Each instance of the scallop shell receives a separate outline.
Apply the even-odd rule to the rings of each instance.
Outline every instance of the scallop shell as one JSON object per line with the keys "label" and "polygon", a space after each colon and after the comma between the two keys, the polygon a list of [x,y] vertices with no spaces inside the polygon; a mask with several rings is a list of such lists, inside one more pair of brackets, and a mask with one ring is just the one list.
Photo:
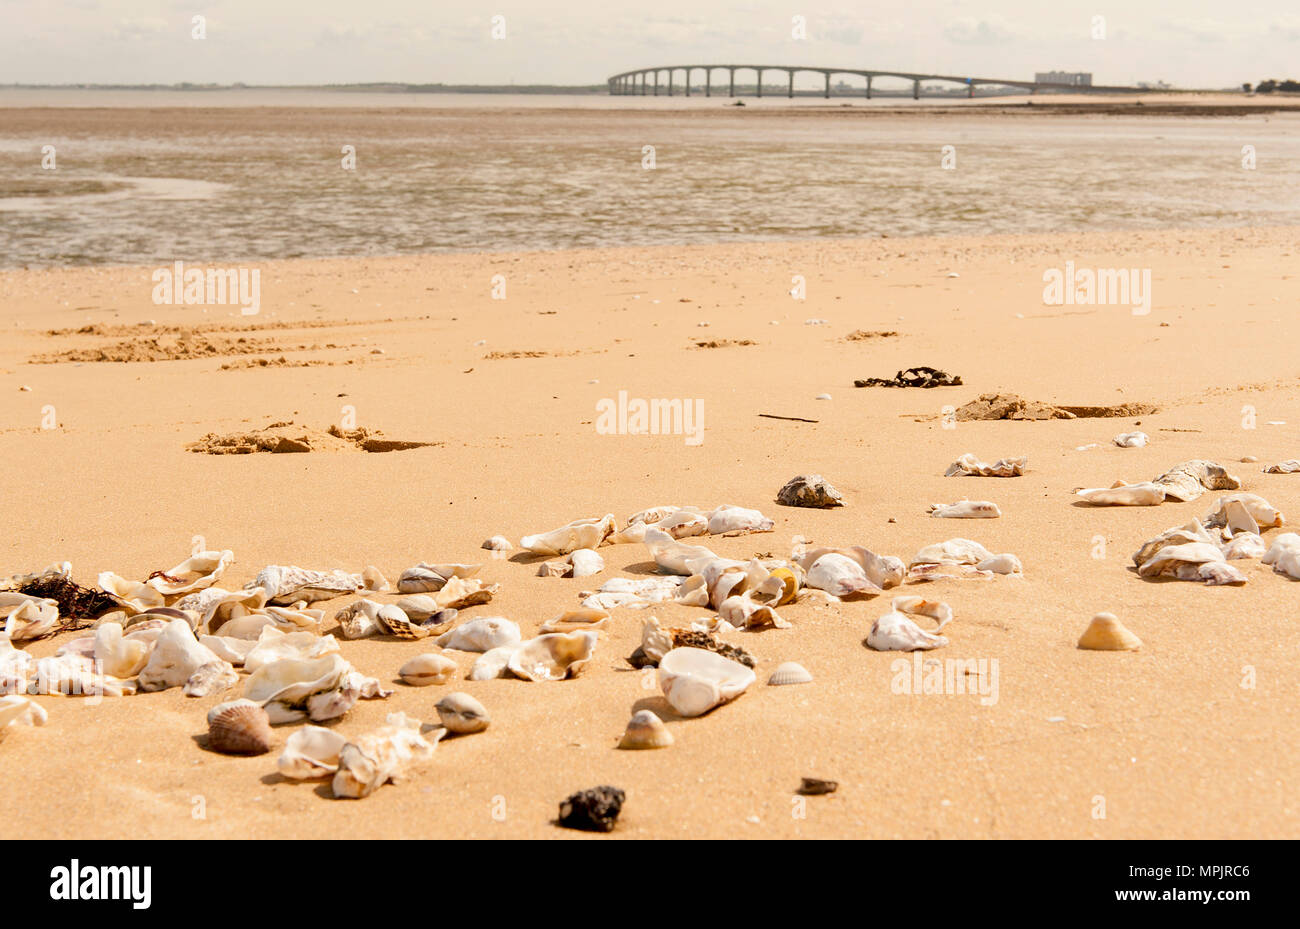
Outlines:
{"label": "scallop shell", "polygon": [[685,647],[672,649],[659,661],[658,680],[663,693],[674,710],[684,717],[695,717],[737,697],[755,681],[755,673],[744,665],[703,649]]}
{"label": "scallop shell", "polygon": [[619,743],[618,748],[628,750],[647,750],[667,747],[673,744],[674,738],[661,719],[650,710],[639,710],[632,716]]}
{"label": "scallop shell", "polygon": [[521,642],[521,634],[517,624],[507,619],[499,617],[488,617],[471,620],[441,635],[434,643],[440,648],[466,651],[485,652],[498,647],[515,644]]}
{"label": "scallop shell", "polygon": [[520,547],[535,554],[550,555],[565,555],[579,549],[595,549],[614,532],[616,524],[612,513],[600,518],[579,519],[553,530],[523,537],[520,542]]}
{"label": "scallop shell", "polygon": [[768,682],[769,686],[779,686],[809,683],[813,682],[813,676],[801,664],[791,661],[779,665],[770,676]]}
{"label": "scallop shell", "polygon": [[819,474],[797,475],[791,479],[777,492],[777,502],[786,506],[821,508],[835,507],[844,505],[842,494]]}
{"label": "scallop shell", "polygon": [[403,682],[413,686],[423,686],[448,683],[456,673],[458,669],[456,662],[442,655],[430,653],[416,656],[403,664],[399,670],[399,676]]}
{"label": "scallop shell", "polygon": [[211,710],[208,715],[209,732],[208,737],[208,746],[215,751],[227,754],[250,755],[263,754],[270,751],[273,741],[273,737],[267,713],[262,707],[253,701],[242,699],[221,704]]}
{"label": "scallop shell", "polygon": [[516,676],[529,681],[556,681],[576,676],[591,658],[597,639],[595,631],[577,631],[566,634],[544,634],[524,642],[511,654],[507,667]]}
{"label": "scallop shell", "polygon": [[431,742],[420,734],[420,722],[400,713],[388,714],[386,726],[364,734],[340,748],[338,766],[332,782],[333,795],[337,798],[364,798],[384,784],[398,779],[411,766],[432,757],[441,734],[441,730],[433,730]]}
{"label": "scallop shell", "polygon": [[338,770],[339,754],[348,739],[341,734],[323,727],[307,725],[297,730],[289,736],[285,748],[277,762],[278,769],[284,777],[296,780],[321,778],[333,775]]}
{"label": "scallop shell", "polygon": [[146,582],[164,596],[178,596],[212,586],[221,576],[234,558],[233,552],[226,550],[200,552]]}
{"label": "scallop shell", "polygon": [[1136,650],[1142,645],[1141,640],[1124,626],[1112,613],[1097,613],[1078,641],[1078,648],[1094,650]]}
{"label": "scallop shell", "polygon": [[435,706],[443,726],[450,732],[465,734],[480,732],[487,728],[490,722],[490,716],[485,708],[477,699],[463,692],[453,692],[443,697]]}

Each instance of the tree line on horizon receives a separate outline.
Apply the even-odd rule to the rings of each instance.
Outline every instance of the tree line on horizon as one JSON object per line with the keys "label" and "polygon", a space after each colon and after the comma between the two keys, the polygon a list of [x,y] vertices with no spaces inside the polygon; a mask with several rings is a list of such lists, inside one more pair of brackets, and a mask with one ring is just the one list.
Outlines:
{"label": "tree line on horizon", "polygon": [[[1253,92],[1258,93],[1288,92],[1300,92],[1300,82],[1290,79],[1279,81],[1275,79],[1270,79],[1258,82],[1255,86]],[[1252,92],[1252,85],[1246,82],[1243,86],[1243,90],[1248,93]]]}

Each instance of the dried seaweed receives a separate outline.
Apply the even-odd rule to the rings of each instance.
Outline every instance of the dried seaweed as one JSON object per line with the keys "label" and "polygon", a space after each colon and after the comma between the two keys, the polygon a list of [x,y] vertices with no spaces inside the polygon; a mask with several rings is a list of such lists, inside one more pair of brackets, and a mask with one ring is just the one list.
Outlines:
{"label": "dried seaweed", "polygon": [[873,387],[928,388],[947,386],[959,386],[963,383],[960,376],[951,375],[938,369],[926,366],[919,366],[900,371],[892,378],[871,378],[854,381],[854,387]]}
{"label": "dried seaweed", "polygon": [[57,602],[61,623],[51,634],[84,628],[92,620],[118,607],[117,601],[105,592],[78,585],[62,574],[47,574],[23,584],[17,588],[18,592],[26,596],[52,600]]}

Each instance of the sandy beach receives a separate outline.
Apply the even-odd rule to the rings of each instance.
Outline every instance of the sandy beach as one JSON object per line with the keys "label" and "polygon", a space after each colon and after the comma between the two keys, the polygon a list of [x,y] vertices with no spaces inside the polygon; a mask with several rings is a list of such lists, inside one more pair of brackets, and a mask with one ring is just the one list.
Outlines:
{"label": "sandy beach", "polygon": [[[446,740],[412,776],[357,803],[330,799],[328,785],[282,779],[272,754],[240,759],[204,750],[206,710],[238,692],[191,700],[178,689],[102,701],[43,696],[47,726],[10,728],[0,743],[0,765],[21,788],[0,797],[0,838],[582,837],[552,823],[565,795],[600,783],[622,787],[628,798],[615,837],[1296,838],[1300,830],[1292,761],[1300,750],[1294,582],[1249,559],[1243,588],[1142,579],[1129,558],[1145,539],[1211,511],[1216,494],[1155,507],[1099,508],[1074,505],[1073,489],[1150,479],[1186,458],[1216,459],[1289,517],[1300,512],[1300,474],[1261,474],[1263,466],[1300,455],[1296,227],[1054,235],[851,240],[261,262],[261,310],[154,304],[150,266],[19,270],[0,273],[0,416],[6,453],[0,574],[26,573],[66,559],[82,585],[106,569],[136,580],[184,560],[196,536],[237,556],[221,586],[237,588],[270,563],[355,572],[375,564],[391,579],[418,561],[479,562],[500,593],[462,616],[509,616],[528,634],[609,578],[653,572],[644,544],[604,547],[605,572],[581,579],[535,577],[535,562],[480,550],[489,535],[518,539],[577,519],[665,504],[754,506],[776,521],[773,533],[697,540],[725,556],[788,555],[793,536],[910,558],[923,545],[962,536],[1022,559],[1024,576],[932,583],[917,591],[952,604],[951,645],[923,657],[997,659],[998,696],[893,693],[895,653],[871,652],[862,641],[891,598],[782,608],[793,627],[728,635],[758,658],[758,682],[736,701],[697,719],[677,719],[647,676],[627,666],[646,614],[681,623],[701,611],[674,605],[616,610],[583,674],[558,684],[499,679],[411,689],[359,705],[333,726],[359,735],[398,709],[428,721],[441,693],[471,692],[493,715],[486,733]],[[323,431],[351,414],[357,425],[434,446],[376,455],[357,451],[212,456],[185,449],[204,436],[287,422]],[[1151,308],[1043,305],[1043,273],[1069,262],[1078,267],[1151,269]],[[630,397],[702,400],[704,438],[597,434],[596,404],[624,389]],[[942,410],[994,391],[1066,405],[1155,404],[1158,412],[1131,418],[943,423]],[[385,683],[428,643],[380,639],[343,642],[344,658]],[[835,511],[781,507],[773,498],[787,478],[819,471],[848,499]],[[1138,652],[1085,652],[1074,645],[1093,613],[1113,611],[1145,643]],[[663,713],[676,743],[664,752],[616,751],[627,717],[642,707]],[[852,386],[918,364],[961,375],[963,386],[910,391]],[[968,451],[984,459],[1028,455],[1028,473],[1013,479],[943,477],[946,466]],[[965,497],[998,503],[1000,520],[934,520],[926,506]],[[765,687],[771,669],[795,659],[814,674],[811,686]],[[838,780],[836,794],[794,802],[803,776]],[[142,339],[157,339],[152,357],[181,360],[103,361]],[[1138,428],[1152,437],[1146,448],[1118,448],[1111,437]],[[28,645],[35,657],[53,654],[68,634]],[[323,604],[328,631],[346,598]],[[790,296],[794,276],[806,279],[806,300]],[[857,329],[897,335],[846,340]],[[474,655],[450,652],[465,673]]]}

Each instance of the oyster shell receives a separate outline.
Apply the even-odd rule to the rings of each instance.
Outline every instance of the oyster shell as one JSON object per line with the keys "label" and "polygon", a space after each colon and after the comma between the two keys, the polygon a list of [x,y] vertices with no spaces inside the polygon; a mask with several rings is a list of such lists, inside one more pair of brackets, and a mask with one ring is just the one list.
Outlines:
{"label": "oyster shell", "polygon": [[594,631],[576,631],[568,634],[553,633],[541,635],[524,642],[511,655],[506,667],[516,676],[529,681],[556,681],[576,676],[591,658],[598,637]]}
{"label": "oyster shell", "polygon": [[839,552],[832,551],[821,555],[808,566],[805,581],[807,586],[825,591],[837,597],[846,597],[858,595],[872,595],[881,592],[881,588],[870,580],[861,564],[853,558]]}
{"label": "oyster shell", "polygon": [[1294,459],[1290,459],[1261,469],[1263,473],[1293,473],[1300,472],[1300,460]]}
{"label": "oyster shell", "polygon": [[708,532],[712,534],[768,532],[773,530],[774,521],[757,510],[724,504],[717,507],[708,516]]}
{"label": "oyster shell", "polygon": [[607,514],[601,518],[579,519],[553,530],[523,537],[520,542],[520,548],[541,555],[566,555],[578,549],[595,549],[614,532],[616,524],[612,514]]}
{"label": "oyster shell", "polygon": [[658,680],[665,697],[676,712],[685,717],[699,716],[739,696],[755,681],[755,674],[751,669],[714,652],[696,648],[685,647],[673,649],[664,655],[658,666]]}
{"label": "oyster shell", "polygon": [[273,662],[286,659],[311,660],[340,651],[340,644],[332,634],[320,636],[305,631],[284,632],[272,627],[265,627],[256,643],[246,653],[243,660],[244,669],[251,674]]}
{"label": "oyster shell", "polygon": [[198,613],[200,618],[198,631],[202,634],[218,634],[224,624],[232,620],[259,613],[268,601],[265,592],[259,588],[231,591],[211,586],[186,595],[175,603],[174,608]]}
{"label": "oyster shell", "polygon": [[278,771],[285,777],[296,780],[302,780],[328,777],[337,772],[340,752],[348,740],[341,734],[323,727],[307,725],[297,730],[289,736],[284,749],[277,762]]}
{"label": "oyster shell", "polygon": [[234,558],[233,552],[228,550],[199,552],[172,568],[164,572],[157,572],[146,582],[164,596],[178,596],[212,586],[222,575]]}
{"label": "oyster shell", "polygon": [[0,697],[0,733],[9,725],[44,726],[48,717],[47,711],[37,703],[16,693]]}
{"label": "oyster shell", "polygon": [[138,676],[140,690],[147,692],[159,691],[173,687],[184,687],[192,676],[202,667],[211,663],[225,663],[209,649],[198,642],[187,620],[173,619],[157,637],[147,663]]}
{"label": "oyster shell", "polygon": [[1179,463],[1165,473],[1154,479],[1153,483],[1160,485],[1165,489],[1166,498],[1184,502],[1199,498],[1206,490],[1239,490],[1241,486],[1240,479],[1215,462],[1201,459],[1194,459]]}
{"label": "oyster shell", "polygon": [[595,630],[604,627],[610,618],[610,614],[607,610],[582,608],[582,609],[566,611],[560,615],[549,620],[540,627],[540,633],[565,633],[583,630]]}
{"label": "oyster shell", "polygon": [[0,592],[0,617],[4,618],[3,630],[11,641],[28,641],[38,639],[55,631],[59,618],[58,605],[56,601],[13,592]]}
{"label": "oyster shell", "polygon": [[148,583],[130,581],[111,572],[103,572],[98,575],[97,582],[99,588],[114,598],[130,616],[155,607],[165,606],[165,596]]}
{"label": "oyster shell", "polygon": [[842,494],[819,474],[796,475],[778,490],[777,502],[786,506],[821,508],[828,508],[844,505]]}
{"label": "oyster shell", "polygon": [[935,503],[930,505],[928,510],[930,517],[941,518],[998,518],[1002,515],[996,504],[986,501],[973,501],[964,499],[951,504],[943,504]]}
{"label": "oyster shell", "polygon": [[518,625],[510,620],[498,616],[471,620],[441,635],[434,643],[440,648],[466,651],[485,652],[498,647],[520,643],[522,637]]}
{"label": "oyster shell", "polygon": [[1153,482],[1127,483],[1120,481],[1107,488],[1087,488],[1076,491],[1076,495],[1081,497],[1085,503],[1101,506],[1152,506],[1162,504],[1166,497],[1166,487]]}
{"label": "oyster shell", "polygon": [[269,602],[275,604],[290,604],[300,600],[307,602],[332,599],[364,589],[363,577],[338,570],[330,572],[318,571],[292,566],[268,565],[261,570],[254,581],[248,584],[246,588],[261,587],[265,592]]}
{"label": "oyster shell", "polygon": [[476,681],[496,679],[505,676],[510,657],[521,643],[515,643],[490,649],[482,653],[475,661],[467,677],[468,680]]}
{"label": "oyster shell", "polygon": [[387,715],[387,725],[348,742],[340,749],[338,767],[332,782],[333,795],[337,798],[363,798],[390,781],[396,781],[412,766],[433,756],[437,742],[442,736],[441,730],[433,730],[430,741],[420,734],[420,722],[399,712]]}
{"label": "oyster shell", "polygon": [[979,460],[972,453],[966,453],[946,469],[945,476],[1013,477],[1023,475],[1027,466],[1027,457],[1013,457],[999,459],[991,464]]}
{"label": "oyster shell", "polygon": [[217,658],[217,660],[201,666],[192,674],[183,687],[183,694],[188,697],[205,697],[233,687],[240,679],[229,662]]}
{"label": "oyster shell", "polygon": [[[1222,496],[1215,502],[1215,509],[1202,519],[1203,526],[1210,529],[1227,527],[1235,533],[1241,530],[1258,533],[1263,529],[1281,527],[1284,523],[1283,514],[1262,497],[1251,493],[1238,493]],[[1237,520],[1235,526],[1229,516],[1237,513]],[[1252,523],[1256,528],[1249,528]]]}
{"label": "oyster shell", "polygon": [[321,705],[323,701],[309,705],[310,699],[327,695],[333,695],[342,690],[352,669],[351,665],[336,652],[314,659],[282,659],[262,666],[246,680],[243,696],[262,705],[267,711],[273,723],[296,721],[307,715],[318,722],[341,714],[335,704]]}

